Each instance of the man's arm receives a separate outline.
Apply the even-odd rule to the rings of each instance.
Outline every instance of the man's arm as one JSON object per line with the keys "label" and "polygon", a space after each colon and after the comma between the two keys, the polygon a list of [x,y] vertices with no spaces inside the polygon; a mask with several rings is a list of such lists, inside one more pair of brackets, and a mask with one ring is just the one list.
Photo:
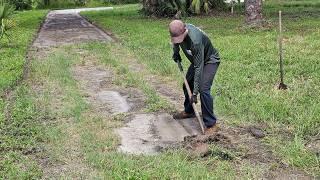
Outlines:
{"label": "man's arm", "polygon": [[179,52],[180,50],[180,48],[178,44],[173,44],[173,56],[172,57],[175,62],[181,62],[182,59]]}
{"label": "man's arm", "polygon": [[195,44],[197,45],[194,45],[194,65],[195,71],[194,80],[194,84],[193,95],[198,95],[200,88],[200,82],[202,74],[204,63],[204,47],[199,44]]}

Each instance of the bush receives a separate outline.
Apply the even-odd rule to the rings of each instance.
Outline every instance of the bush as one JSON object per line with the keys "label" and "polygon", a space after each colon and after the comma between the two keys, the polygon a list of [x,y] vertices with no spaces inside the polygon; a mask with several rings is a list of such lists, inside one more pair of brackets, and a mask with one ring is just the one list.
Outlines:
{"label": "bush", "polygon": [[138,3],[141,1],[137,0],[102,0],[100,1],[104,4],[131,4]]}
{"label": "bush", "polygon": [[150,15],[160,17],[168,17],[177,16],[175,17],[181,16],[178,14],[185,15],[202,14],[206,13],[207,14],[213,11],[227,10],[226,9],[226,3],[222,0],[169,0],[171,1],[165,0],[143,0],[143,7],[142,12],[147,15]]}
{"label": "bush", "polygon": [[13,8],[11,4],[1,2],[0,5],[0,40],[5,36],[9,37],[7,31],[12,28],[14,23],[13,22],[9,17],[13,14],[14,10],[14,6]]}
{"label": "bush", "polygon": [[10,0],[10,3],[16,7],[16,10],[20,10],[31,9],[33,4],[33,0]]}

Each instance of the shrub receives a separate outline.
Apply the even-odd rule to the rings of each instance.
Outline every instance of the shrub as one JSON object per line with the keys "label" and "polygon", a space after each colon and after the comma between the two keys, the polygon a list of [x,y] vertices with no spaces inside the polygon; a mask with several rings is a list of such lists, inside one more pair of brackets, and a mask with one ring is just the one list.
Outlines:
{"label": "shrub", "polygon": [[16,10],[21,10],[30,9],[32,8],[33,0],[10,0],[10,3],[16,7]]}
{"label": "shrub", "polygon": [[13,21],[9,19],[8,18],[12,15],[14,11],[14,7],[11,5],[2,1],[0,4],[0,41],[5,35],[8,36],[8,35],[7,31],[12,28],[13,24]]}

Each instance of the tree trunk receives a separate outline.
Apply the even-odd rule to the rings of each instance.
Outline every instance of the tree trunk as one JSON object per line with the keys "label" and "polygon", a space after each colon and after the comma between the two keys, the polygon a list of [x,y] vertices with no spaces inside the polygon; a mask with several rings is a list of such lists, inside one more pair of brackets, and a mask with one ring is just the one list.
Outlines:
{"label": "tree trunk", "polygon": [[263,21],[262,12],[262,0],[245,0],[245,5],[246,23],[249,25],[257,26],[261,25]]}
{"label": "tree trunk", "polygon": [[44,6],[47,6],[45,7],[50,6],[50,0],[44,0]]}

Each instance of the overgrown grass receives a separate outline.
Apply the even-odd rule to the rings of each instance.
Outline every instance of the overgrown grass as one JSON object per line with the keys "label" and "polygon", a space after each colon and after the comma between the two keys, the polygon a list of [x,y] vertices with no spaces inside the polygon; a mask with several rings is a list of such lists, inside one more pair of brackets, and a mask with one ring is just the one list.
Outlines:
{"label": "overgrown grass", "polygon": [[41,171],[35,161],[28,155],[34,151],[38,151],[39,145],[44,139],[43,136],[43,130],[39,122],[42,118],[42,114],[38,112],[35,106],[34,100],[30,97],[32,93],[30,91],[28,85],[22,84],[15,88],[9,100],[1,99],[5,90],[14,86],[18,80],[22,78],[26,52],[29,45],[39,25],[46,13],[46,11],[30,11],[26,12],[17,12],[13,17],[18,27],[9,32],[11,42],[6,42],[4,38],[0,43],[0,127],[0,177],[5,179],[13,177],[19,179],[27,179],[41,177]]}
{"label": "overgrown grass", "polygon": [[[283,131],[292,135],[286,144],[272,144],[276,152],[281,154],[289,164],[301,167],[301,159],[297,160],[294,156],[307,157],[302,159],[309,162],[302,166],[305,170],[313,169],[308,173],[315,173],[319,168],[319,157],[308,151],[303,142],[300,147],[292,145],[296,142],[302,142],[319,133],[320,125],[320,90],[319,71],[320,41],[319,27],[318,22],[320,11],[317,7],[318,2],[313,0],[302,3],[297,3],[304,11],[299,8],[288,7],[281,4],[277,4],[273,1],[265,6],[266,17],[270,22],[270,28],[262,29],[248,29],[243,27],[244,17],[240,16],[196,17],[183,19],[187,22],[192,23],[202,28],[208,35],[219,50],[222,57],[222,62],[212,91],[216,98],[216,107],[218,115],[227,116],[226,121],[244,124],[253,123],[257,124],[263,123],[268,125],[267,131],[275,137],[282,137]],[[165,77],[169,77],[173,79],[180,79],[175,64],[171,59],[171,48],[167,26],[170,21],[169,19],[156,19],[143,17],[137,12],[139,6],[129,8],[103,12],[86,12],[82,14],[105,28],[114,32],[119,38],[123,47],[130,49],[141,64],[145,64],[151,72]],[[275,86],[279,83],[277,39],[277,9],[283,9],[283,17],[285,44],[285,81],[289,88],[285,91],[278,91]],[[279,151],[275,149],[290,147],[295,151]],[[305,3],[311,3],[316,5],[311,5],[305,8]],[[184,58],[184,66],[188,64]]]}
{"label": "overgrown grass", "polygon": [[114,6],[126,4],[132,4],[140,2],[137,0],[88,0],[84,1],[87,3],[79,3],[79,1],[73,0],[54,0],[56,1],[51,1],[49,5],[47,6],[42,5],[44,4],[38,4],[38,7],[36,8],[42,9],[40,8],[51,9],[61,9],[80,8],[90,8],[108,6]]}
{"label": "overgrown grass", "polygon": [[37,111],[34,100],[31,96],[31,93],[27,85],[21,85],[13,93],[13,98],[10,102],[6,102],[1,105],[2,111],[6,105],[8,110],[7,117],[3,114],[0,118],[0,178],[5,178],[3,179],[12,178],[23,179],[36,178],[41,176],[42,172],[38,165],[33,158],[27,155],[35,151],[42,150],[39,144],[45,140],[43,136],[44,132],[40,122],[42,119],[43,115]]}
{"label": "overgrown grass", "polygon": [[[153,88],[143,79],[142,72],[135,72],[131,71],[127,63],[130,63],[130,57],[125,50],[120,50],[121,46],[114,44],[91,43],[80,47],[83,48],[87,51],[91,51],[95,52],[95,56],[103,63],[109,66],[115,70],[116,74],[115,79],[115,83],[123,87],[132,87],[136,88],[141,89],[146,96],[146,105],[147,103],[146,111],[156,112],[155,111],[165,110],[169,111],[173,109],[171,105],[159,96]],[[104,53],[109,52],[111,53]]]}
{"label": "overgrown grass", "polygon": [[36,31],[39,27],[47,11],[32,11],[18,12],[14,15],[13,19],[16,25],[16,27],[12,29],[8,32],[10,35],[10,42],[5,38],[0,41],[0,95],[3,95],[3,91],[7,88],[13,86],[17,80],[21,78],[23,73],[23,67],[25,62],[25,58],[28,46],[36,33]]}

